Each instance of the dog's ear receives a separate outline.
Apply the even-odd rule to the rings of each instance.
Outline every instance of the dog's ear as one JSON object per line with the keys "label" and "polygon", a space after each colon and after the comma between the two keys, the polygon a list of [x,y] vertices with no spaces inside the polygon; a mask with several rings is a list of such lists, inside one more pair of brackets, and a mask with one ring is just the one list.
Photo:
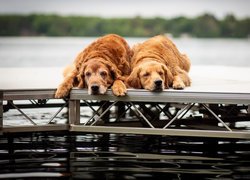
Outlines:
{"label": "dog's ear", "polygon": [[140,81],[139,72],[140,74],[141,68],[139,67],[135,67],[129,76],[126,80],[126,84],[130,87],[137,88],[139,89],[142,88]]}
{"label": "dog's ear", "polygon": [[167,89],[172,86],[173,80],[173,75],[168,67],[164,65],[162,65],[163,71],[164,69],[165,77],[165,88]]}
{"label": "dog's ear", "polygon": [[77,78],[78,72],[74,64],[70,65],[66,66],[66,67],[63,72],[63,74],[64,78],[71,77],[72,79],[72,85],[73,87],[77,87],[79,83],[78,79]]}
{"label": "dog's ear", "polygon": [[106,64],[109,70],[110,70],[111,76],[113,80],[119,79],[122,75],[122,72],[114,65],[112,63],[106,62]]}
{"label": "dog's ear", "polygon": [[75,82],[77,82],[77,87],[80,88],[84,88],[85,86],[85,73],[84,75],[85,72],[86,64],[82,64],[81,69],[80,67],[79,72],[76,78],[75,77]]}

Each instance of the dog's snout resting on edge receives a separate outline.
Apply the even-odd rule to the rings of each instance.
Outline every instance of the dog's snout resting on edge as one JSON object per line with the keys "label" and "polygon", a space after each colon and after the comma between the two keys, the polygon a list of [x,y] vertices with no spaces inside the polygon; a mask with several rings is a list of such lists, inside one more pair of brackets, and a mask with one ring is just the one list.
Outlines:
{"label": "dog's snout resting on edge", "polygon": [[124,96],[127,91],[126,87],[124,83],[124,76],[128,76],[130,73],[130,65],[131,51],[129,46],[125,40],[121,37],[114,34],[110,34],[105,36],[101,37],[84,49],[76,58],[73,64],[65,69],[64,74],[64,79],[57,89],[55,96],[56,98],[60,98],[64,97],[68,95],[71,88],[75,87],[84,88],[88,88],[88,94],[105,94],[108,88],[111,87],[113,92],[116,96]]}
{"label": "dog's snout resting on edge", "polygon": [[166,37],[162,35],[157,36],[153,37],[142,43],[138,44],[133,47],[133,55],[131,61],[131,65],[132,71],[130,75],[126,81],[128,86],[135,88],[143,88],[152,91],[161,91],[170,87],[172,87],[175,89],[182,89],[191,84],[191,81],[188,75],[190,68],[190,61],[186,55],[180,53],[175,45],[171,40]]}

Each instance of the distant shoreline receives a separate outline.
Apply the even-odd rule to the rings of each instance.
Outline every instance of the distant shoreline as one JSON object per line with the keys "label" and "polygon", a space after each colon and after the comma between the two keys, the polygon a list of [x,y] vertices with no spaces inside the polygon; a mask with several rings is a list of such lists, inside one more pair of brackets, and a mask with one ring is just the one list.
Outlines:
{"label": "distant shoreline", "polygon": [[232,15],[225,16],[224,19],[218,19],[214,16],[210,14],[206,14],[193,18],[189,18],[181,16],[168,19],[159,17],[151,18],[145,18],[138,16],[131,18],[105,18],[90,16],[70,16],[48,15],[42,15],[35,14],[31,15],[0,15],[0,36],[61,36],[92,37],[101,36],[105,34],[114,33],[127,37],[148,37],[160,34],[167,34],[174,37],[185,37],[214,38],[250,38],[250,17],[243,19],[237,19]]}

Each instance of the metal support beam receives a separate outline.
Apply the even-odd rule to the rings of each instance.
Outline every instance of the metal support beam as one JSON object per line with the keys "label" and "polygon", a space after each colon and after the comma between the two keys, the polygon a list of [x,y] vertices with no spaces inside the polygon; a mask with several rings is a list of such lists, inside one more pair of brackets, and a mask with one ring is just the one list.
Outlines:
{"label": "metal support beam", "polygon": [[159,113],[163,112],[169,119],[172,119],[173,118],[171,114],[167,111],[166,110],[167,106],[166,104],[164,108],[163,108],[158,104],[155,106],[161,111]]}
{"label": "metal support beam", "polygon": [[117,127],[97,126],[87,126],[75,125],[71,125],[70,127],[70,131],[79,132],[100,133],[115,133],[122,134],[120,133],[129,134],[133,134],[154,135],[161,135],[178,136],[197,137],[201,137],[222,138],[229,138],[246,139],[250,139],[250,132],[245,131],[232,131],[234,132],[227,131],[223,131],[203,130],[193,130],[175,129],[171,129],[151,128],[144,128],[124,127]]}
{"label": "metal support beam", "polygon": [[49,125],[54,119],[62,110],[64,108],[68,105],[68,102],[67,102],[61,107],[60,108],[50,119],[48,123]]}
{"label": "metal support beam", "polygon": [[52,131],[68,131],[69,129],[69,125],[67,124],[48,124],[50,125],[45,125],[29,126],[12,126],[4,127],[3,129],[3,133],[21,132],[35,132]]}
{"label": "metal support beam", "polygon": [[138,108],[131,102],[129,103],[133,106],[137,113],[141,114],[140,115],[146,122],[151,128],[155,128],[149,121],[141,112],[142,111],[138,110]]}
{"label": "metal support beam", "polygon": [[19,108],[12,102],[14,101],[9,101],[12,106],[17,110],[28,120],[34,125],[38,125],[27,115]]}
{"label": "metal support beam", "polygon": [[104,116],[114,105],[118,102],[116,101],[112,103],[101,115],[96,117],[94,121],[95,122],[92,122],[91,126],[92,126],[98,121],[103,117],[101,116]]}
{"label": "metal support beam", "polygon": [[204,108],[210,112],[218,121],[222,123],[225,128],[229,131],[232,131],[231,128],[228,127],[223,120],[220,119],[208,106],[204,104],[201,104]]}
{"label": "metal support beam", "polygon": [[184,108],[177,113],[175,117],[170,120],[163,128],[164,129],[165,129],[171,125],[183,112],[187,110],[187,111],[192,107],[194,103],[190,103],[192,104],[187,104]]}
{"label": "metal support beam", "polygon": [[100,106],[99,107],[96,111],[94,108],[90,105],[92,104],[90,104],[85,100],[84,99],[85,104],[92,110],[93,114],[84,124],[83,122],[83,125],[87,125],[90,121],[91,123],[91,120],[97,116],[100,116],[100,112],[99,114],[100,110],[104,107],[105,104],[106,106],[107,102],[103,104]]}

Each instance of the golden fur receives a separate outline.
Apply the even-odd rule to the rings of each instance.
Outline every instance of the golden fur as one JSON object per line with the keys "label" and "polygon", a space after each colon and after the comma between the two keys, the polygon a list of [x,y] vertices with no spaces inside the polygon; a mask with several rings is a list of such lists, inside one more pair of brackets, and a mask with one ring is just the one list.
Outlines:
{"label": "golden fur", "polygon": [[64,79],[57,89],[55,96],[57,98],[59,98],[67,96],[72,87],[76,87],[83,88],[88,87],[88,94],[104,94],[111,85],[113,93],[117,96],[124,96],[127,91],[126,87],[123,81],[125,75],[130,75],[130,65],[131,51],[127,43],[123,38],[115,34],[111,34],[101,37],[91,44],[81,52],[79,54],[76,58],[73,64],[65,69],[64,74]]}
{"label": "golden fur", "polygon": [[188,75],[190,68],[190,61],[186,55],[180,53],[175,45],[171,40],[166,37],[162,35],[157,36],[153,37],[142,43],[138,44],[133,47],[133,56],[131,60],[131,64],[132,72],[127,79],[127,85],[134,88],[143,88],[152,91],[161,91],[166,88],[172,87],[175,89],[182,89],[191,84],[191,81]]}

